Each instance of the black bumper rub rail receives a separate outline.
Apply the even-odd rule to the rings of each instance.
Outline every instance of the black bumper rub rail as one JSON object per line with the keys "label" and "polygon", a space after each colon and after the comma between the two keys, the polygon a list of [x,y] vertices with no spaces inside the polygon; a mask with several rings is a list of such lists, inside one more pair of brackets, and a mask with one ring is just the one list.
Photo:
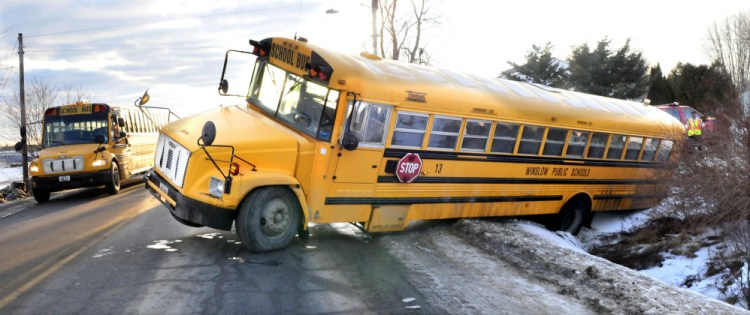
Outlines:
{"label": "black bumper rub rail", "polygon": [[[173,186],[158,174],[150,169],[145,178],[145,188],[167,208],[173,216],[189,222],[210,227],[217,229],[229,231],[236,217],[236,211],[218,207],[184,196]],[[175,203],[174,207],[167,198],[162,198],[162,194],[164,194]],[[162,187],[166,188],[166,194]]]}

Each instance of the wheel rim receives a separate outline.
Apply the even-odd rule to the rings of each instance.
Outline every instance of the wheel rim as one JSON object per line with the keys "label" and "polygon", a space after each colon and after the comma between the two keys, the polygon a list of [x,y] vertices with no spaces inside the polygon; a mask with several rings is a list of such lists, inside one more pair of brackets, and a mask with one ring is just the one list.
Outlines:
{"label": "wheel rim", "polygon": [[261,213],[260,224],[261,230],[264,235],[270,238],[277,238],[282,236],[288,229],[291,222],[291,215],[290,217],[291,210],[287,203],[281,198],[274,198],[267,203],[263,208]]}
{"label": "wheel rim", "polygon": [[120,184],[120,178],[119,171],[117,165],[113,163],[112,170],[112,181],[113,185],[115,188],[119,188]]}

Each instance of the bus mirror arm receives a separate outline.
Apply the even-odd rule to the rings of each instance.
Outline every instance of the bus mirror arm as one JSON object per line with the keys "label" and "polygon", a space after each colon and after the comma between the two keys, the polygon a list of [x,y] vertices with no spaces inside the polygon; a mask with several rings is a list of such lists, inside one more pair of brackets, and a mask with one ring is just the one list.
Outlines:
{"label": "bus mirror arm", "polygon": [[357,108],[357,98],[356,93],[349,92],[353,95],[353,101],[352,112],[347,119],[345,127],[344,134],[341,141],[341,146],[345,149],[349,151],[353,151],[358,147],[359,141],[355,135],[351,133],[351,129],[350,127],[352,122],[352,118],[356,112]]}
{"label": "bus mirror arm", "polygon": [[[203,136],[198,137],[197,143],[203,151],[214,166],[219,173],[224,179],[224,193],[229,194],[232,190],[232,167],[235,157],[241,161],[246,163],[252,167],[251,171],[255,172],[259,171],[256,168],[255,164],[251,163],[237,155],[234,154],[234,146],[229,145],[211,144],[207,144],[203,143]],[[209,147],[232,148],[232,154],[229,160],[229,169],[225,176],[224,173],[211,155],[205,147]]]}

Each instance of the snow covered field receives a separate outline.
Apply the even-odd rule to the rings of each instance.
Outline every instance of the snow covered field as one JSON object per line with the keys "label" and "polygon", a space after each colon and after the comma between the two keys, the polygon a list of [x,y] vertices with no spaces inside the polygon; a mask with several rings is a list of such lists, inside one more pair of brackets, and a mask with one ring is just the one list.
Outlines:
{"label": "snow covered field", "polygon": [[10,168],[0,168],[0,189],[7,187],[11,183],[15,181],[22,181],[22,167],[14,167]]}

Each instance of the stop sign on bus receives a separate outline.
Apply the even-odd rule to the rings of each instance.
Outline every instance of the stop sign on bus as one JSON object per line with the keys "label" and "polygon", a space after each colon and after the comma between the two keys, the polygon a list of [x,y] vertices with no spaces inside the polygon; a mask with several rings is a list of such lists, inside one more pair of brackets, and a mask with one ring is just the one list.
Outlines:
{"label": "stop sign on bus", "polygon": [[414,153],[407,153],[404,157],[400,159],[396,166],[396,170],[395,173],[400,182],[408,183],[412,182],[415,178],[419,176],[422,166],[422,161],[418,154]]}

